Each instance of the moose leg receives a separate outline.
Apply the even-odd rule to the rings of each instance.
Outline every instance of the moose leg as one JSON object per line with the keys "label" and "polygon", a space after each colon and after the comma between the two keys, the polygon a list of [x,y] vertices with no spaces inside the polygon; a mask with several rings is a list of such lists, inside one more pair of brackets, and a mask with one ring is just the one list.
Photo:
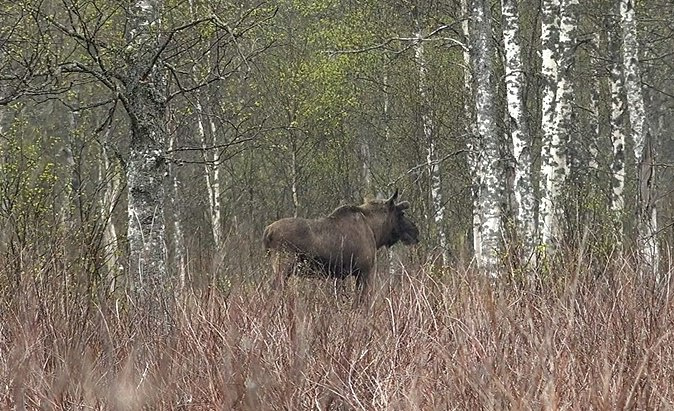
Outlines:
{"label": "moose leg", "polygon": [[356,302],[360,305],[368,303],[369,291],[369,272],[367,271],[360,270],[355,273],[356,279],[356,285],[358,296],[355,302]]}
{"label": "moose leg", "polygon": [[286,281],[293,271],[297,263],[297,257],[283,252],[276,252],[274,258],[273,266],[274,276],[274,288],[284,290]]}

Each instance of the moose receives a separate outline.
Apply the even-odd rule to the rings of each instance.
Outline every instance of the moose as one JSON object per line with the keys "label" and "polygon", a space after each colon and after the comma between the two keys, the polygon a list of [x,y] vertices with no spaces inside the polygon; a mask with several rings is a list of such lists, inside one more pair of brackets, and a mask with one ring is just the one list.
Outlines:
{"label": "moose", "polygon": [[351,275],[355,276],[357,286],[360,290],[361,300],[367,293],[370,273],[374,266],[376,251],[383,246],[390,247],[399,241],[406,245],[416,244],[419,240],[419,230],[404,212],[411,205],[406,201],[396,203],[398,192],[397,188],[391,198],[384,200],[370,200],[359,206],[351,205],[340,206],[327,216],[318,219],[286,218],[276,221],[265,228],[263,235],[263,243],[267,253],[274,256],[273,269],[278,281],[283,282],[300,267],[307,267],[312,271],[329,277],[343,279]]}

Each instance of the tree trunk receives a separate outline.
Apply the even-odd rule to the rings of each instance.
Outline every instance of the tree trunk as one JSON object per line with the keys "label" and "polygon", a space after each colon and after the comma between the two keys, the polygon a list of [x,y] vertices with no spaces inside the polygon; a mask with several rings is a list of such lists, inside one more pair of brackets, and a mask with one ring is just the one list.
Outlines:
{"label": "tree trunk", "polygon": [[299,167],[297,155],[298,149],[293,133],[289,131],[291,142],[291,190],[293,206],[293,216],[298,217],[300,208],[299,193]]}
{"label": "tree trunk", "polygon": [[468,151],[468,161],[471,177],[472,215],[472,244],[475,261],[482,261],[481,249],[482,237],[481,233],[482,219],[480,200],[480,188],[483,172],[479,160],[480,146],[477,137],[476,121],[475,116],[475,96],[473,84],[472,66],[472,58],[470,48],[472,41],[469,17],[471,13],[467,0],[461,0],[461,12],[464,17],[462,24],[462,30],[465,41],[463,52],[464,67],[463,71],[464,77],[464,86],[465,90],[464,97],[464,126],[467,137],[466,139]]}
{"label": "tree trunk", "polygon": [[418,73],[418,90],[421,101],[421,106],[420,104],[422,129],[426,145],[427,163],[430,191],[430,200],[431,204],[429,208],[431,216],[427,216],[428,219],[433,221],[436,228],[439,242],[439,246],[442,252],[442,258],[443,266],[449,265],[449,252],[445,232],[443,228],[445,209],[441,191],[441,172],[437,154],[437,146],[434,134],[434,128],[429,106],[430,106],[427,89],[427,66],[424,51],[423,36],[418,15],[415,15],[416,40],[414,44],[415,58],[419,72]]}
{"label": "tree trunk", "polygon": [[[590,127],[592,139],[588,146],[589,155],[588,166],[593,180],[598,178],[599,164],[599,147],[602,136],[601,116],[602,98],[602,88],[600,84],[603,78],[604,63],[598,56],[592,59],[594,76],[597,80],[590,93]],[[595,50],[599,50],[606,47],[602,44],[603,40],[601,33],[598,32],[593,35],[593,45]]]}
{"label": "tree trunk", "polygon": [[633,0],[621,0],[620,6],[621,24],[623,31],[623,56],[628,109],[632,134],[634,142],[634,152],[637,168],[637,250],[643,274],[657,274],[659,262],[659,253],[656,236],[657,230],[657,211],[655,201],[655,177],[653,148],[651,137],[645,127],[645,112],[638,53],[639,49],[634,4]]}
{"label": "tree trunk", "polygon": [[[552,237],[557,242],[562,239],[561,226],[563,217],[562,196],[565,182],[569,175],[569,165],[574,159],[569,151],[572,129],[575,118],[573,109],[574,93],[574,81],[572,75],[575,60],[576,40],[576,30],[577,24],[576,20],[578,0],[563,0],[560,11],[561,19],[559,37],[559,51],[556,102],[555,107],[554,129],[559,145],[552,143],[550,153],[558,154],[558,165],[557,172],[559,177],[552,180],[557,186],[551,190],[555,194],[553,202],[553,212]],[[554,154],[550,156],[554,159]]]}
{"label": "tree trunk", "polygon": [[129,288],[133,299],[139,308],[146,312],[148,323],[164,328],[167,324],[170,301],[171,282],[167,275],[164,213],[165,193],[164,181],[168,171],[165,155],[166,131],[165,127],[166,113],[165,78],[160,67],[162,59],[155,58],[159,50],[157,34],[159,22],[160,4],[158,0],[137,0],[130,6],[129,27],[129,43],[126,49],[128,68],[123,101],[131,123],[131,140],[127,174],[128,188],[128,215],[129,267]]}
{"label": "tree trunk", "polygon": [[361,175],[363,180],[364,192],[368,195],[372,195],[372,173],[371,169],[372,159],[370,144],[366,137],[363,135],[360,140],[361,168]]}
{"label": "tree trunk", "polygon": [[525,114],[525,106],[523,98],[524,71],[521,59],[521,49],[519,41],[519,16],[517,0],[502,0],[503,36],[505,55],[505,71],[510,134],[515,162],[514,191],[517,213],[517,226],[518,236],[523,249],[522,255],[526,261],[533,255],[535,244],[535,206],[534,189],[532,180],[531,149],[531,139]]}
{"label": "tree trunk", "polygon": [[541,127],[543,134],[542,138],[541,159],[540,199],[538,223],[539,244],[545,245],[547,249],[552,246],[553,235],[558,234],[559,215],[558,217],[560,192],[565,173],[566,163],[563,150],[562,143],[555,119],[558,76],[557,67],[558,67],[557,44],[559,37],[559,20],[558,16],[560,9],[558,0],[543,0],[541,37],[542,47],[542,63],[541,67],[544,86],[542,105],[542,122]]}
{"label": "tree trunk", "polygon": [[119,166],[113,165],[108,154],[107,144],[109,140],[109,135],[112,127],[108,126],[101,147],[99,170],[99,179],[104,186],[103,194],[100,203],[104,227],[103,234],[103,250],[107,271],[109,291],[114,292],[117,288],[117,280],[121,270],[120,257],[120,253],[117,230],[113,221],[112,217],[115,206],[121,193],[121,187]]}
{"label": "tree trunk", "polygon": [[[200,102],[197,97],[196,104],[196,110],[198,131],[202,147],[202,157],[204,164],[204,172],[208,197],[210,225],[216,254],[221,250],[223,238],[224,237],[222,223],[222,210],[220,198],[220,166],[217,161],[217,156],[212,154],[213,150],[209,149],[209,141],[206,134],[204,124],[204,110]],[[216,145],[217,128],[211,114],[208,121],[212,145]]]}
{"label": "tree trunk", "polygon": [[610,65],[609,82],[611,99],[610,130],[612,145],[612,161],[611,168],[612,184],[611,207],[616,223],[616,240],[622,243],[623,231],[622,221],[625,205],[624,194],[626,173],[625,164],[625,155],[626,137],[624,127],[626,109],[624,99],[625,92],[622,75],[621,42],[619,36],[620,31],[616,21],[611,21],[608,32],[608,48]]}
{"label": "tree trunk", "polygon": [[480,147],[480,162],[483,168],[482,179],[480,186],[481,238],[478,266],[484,273],[493,277],[498,276],[498,265],[501,246],[502,189],[501,185],[504,178],[500,161],[499,138],[496,128],[494,112],[495,93],[492,80],[492,57],[494,53],[494,47],[492,41],[491,18],[488,0],[475,0],[473,8],[473,51],[476,92],[476,110],[478,138]]}
{"label": "tree trunk", "polygon": [[[182,215],[178,199],[180,198],[180,183],[178,177],[175,163],[169,164],[169,174],[171,181],[170,205],[172,212],[173,234],[173,241],[174,253],[173,264],[176,269],[178,276],[178,285],[181,291],[186,287],[187,279],[187,269],[185,245],[185,238],[182,223]],[[170,134],[169,145],[169,151],[173,152],[175,148],[177,135],[176,137],[175,126]]]}

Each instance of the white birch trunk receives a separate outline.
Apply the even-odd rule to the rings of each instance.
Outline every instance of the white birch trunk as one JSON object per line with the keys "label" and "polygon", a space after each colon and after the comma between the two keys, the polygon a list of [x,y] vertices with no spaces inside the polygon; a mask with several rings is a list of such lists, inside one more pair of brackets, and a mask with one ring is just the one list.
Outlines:
{"label": "white birch trunk", "polygon": [[[174,264],[177,270],[180,290],[184,290],[187,282],[187,269],[185,245],[185,239],[182,224],[182,218],[178,199],[180,198],[180,182],[178,178],[175,164],[169,164],[169,173],[171,180],[171,188],[170,203],[172,211],[174,259]],[[169,140],[169,151],[173,152],[176,142],[175,129]]]}
{"label": "white birch trunk", "polygon": [[559,23],[558,16],[560,7],[558,0],[542,0],[542,23],[541,27],[542,57],[541,69],[544,86],[542,102],[542,125],[541,171],[540,188],[541,195],[539,207],[538,226],[539,243],[547,247],[551,246],[553,234],[557,228],[557,209],[561,186],[565,171],[566,162],[563,156],[560,137],[555,119],[558,76],[557,65],[557,40],[559,36]]}
{"label": "white birch trunk", "polygon": [[370,145],[365,136],[362,136],[360,143],[360,148],[362,164],[361,165],[361,176],[362,176],[365,193],[369,195],[372,194],[372,174],[370,166],[372,162],[372,159]]}
{"label": "white birch trunk", "polygon": [[431,207],[430,207],[431,216],[426,216],[434,222],[434,226],[438,229],[439,246],[442,251],[442,258],[443,266],[449,265],[449,252],[445,232],[443,228],[444,224],[444,220],[445,208],[441,192],[441,186],[440,167],[437,154],[437,150],[435,138],[433,134],[433,125],[429,110],[429,105],[427,87],[427,67],[424,53],[423,36],[418,19],[414,18],[417,31],[415,35],[416,39],[414,44],[415,58],[419,72],[418,81],[418,90],[421,101],[421,115],[422,129],[426,145],[426,153],[427,167],[429,178]]}
{"label": "white birch trunk", "polygon": [[[383,115],[385,123],[384,124],[384,136],[387,143],[389,142],[391,133],[389,119],[390,97],[388,91],[390,89],[388,85],[388,75],[385,70],[383,78],[384,91],[383,102]],[[398,281],[400,278],[396,256],[393,248],[389,247],[387,249],[388,262],[389,264],[388,269],[390,277],[393,281]]]}
{"label": "white birch trunk", "polygon": [[167,273],[164,213],[165,191],[165,179],[167,172],[165,153],[166,134],[165,123],[166,116],[165,79],[160,66],[161,60],[155,60],[152,52],[159,49],[157,34],[160,23],[159,17],[161,4],[159,0],[135,0],[130,7],[128,21],[129,29],[129,41],[126,52],[129,70],[124,81],[123,103],[130,118],[132,132],[127,174],[128,196],[129,288],[134,300],[148,316],[148,323],[164,328],[167,324],[169,306],[172,300],[170,293],[172,285]]}
{"label": "white birch trunk", "polygon": [[[223,246],[224,236],[224,230],[222,218],[221,188],[221,166],[216,149],[211,149],[211,156],[212,163],[211,170],[211,179],[212,189],[209,194],[212,196],[212,223],[214,235],[215,247],[218,254],[221,255],[221,250]],[[212,114],[209,118],[210,133],[212,137],[213,145],[217,147],[217,127]]]}
{"label": "white birch trunk", "polygon": [[104,138],[104,142],[101,146],[101,154],[99,169],[99,179],[104,186],[103,194],[100,201],[100,205],[104,227],[103,234],[103,252],[107,270],[108,286],[110,292],[114,292],[117,287],[117,279],[121,272],[122,266],[120,262],[120,251],[117,231],[112,217],[115,205],[118,200],[121,193],[121,187],[119,166],[114,166],[110,160],[106,144],[109,139],[110,127],[108,127]]}
{"label": "white birch trunk", "polygon": [[[571,138],[571,131],[573,118],[574,84],[572,76],[572,70],[575,58],[576,30],[576,8],[579,0],[563,0],[560,10],[561,20],[559,34],[559,51],[556,101],[555,108],[554,128],[559,140],[559,146],[551,144],[551,153],[558,155],[558,166],[559,179],[554,179],[558,186],[553,190],[557,198],[562,195],[563,185],[569,175],[569,158],[568,150]],[[561,201],[556,201],[554,207],[555,220],[553,231],[559,231],[561,227],[562,210]]]}
{"label": "white birch trunk", "polygon": [[517,0],[502,0],[503,34],[505,57],[505,68],[507,99],[507,106],[509,117],[510,134],[515,162],[514,191],[517,213],[517,220],[518,236],[523,248],[523,255],[525,262],[533,255],[535,244],[535,204],[534,189],[532,180],[531,143],[527,121],[524,111],[525,107],[522,88],[525,80],[521,56],[521,49],[519,39],[519,14]]}
{"label": "white birch trunk", "polygon": [[[601,138],[601,102],[602,98],[601,93],[601,87],[597,84],[592,87],[590,94],[591,116],[590,120],[592,128],[592,140],[588,148],[590,156],[588,166],[591,171],[593,176],[596,176],[599,169],[599,150],[598,146]],[[603,62],[596,58],[593,59],[594,71],[594,75],[596,79],[602,79]],[[594,34],[593,43],[597,51],[603,47],[601,34],[598,32]]]}
{"label": "white birch trunk", "polygon": [[482,261],[481,247],[482,241],[481,229],[482,223],[482,217],[480,199],[480,190],[483,172],[480,160],[480,147],[475,116],[475,95],[473,86],[472,63],[472,58],[469,46],[473,44],[469,21],[471,11],[468,4],[468,0],[461,0],[461,12],[464,17],[462,24],[462,30],[465,40],[466,46],[463,51],[464,75],[464,119],[467,138],[466,137],[468,152],[468,164],[471,172],[472,216],[472,235],[473,243],[472,245],[475,261]]}
{"label": "white birch trunk", "polygon": [[475,0],[473,8],[473,49],[476,92],[476,108],[477,128],[484,174],[480,188],[481,233],[480,254],[482,259],[477,261],[479,269],[489,276],[498,277],[498,266],[502,235],[501,229],[502,201],[501,182],[504,178],[500,162],[499,138],[496,128],[494,110],[495,92],[492,80],[492,58],[494,54],[494,47],[492,42],[489,0]]}
{"label": "white birch trunk", "polygon": [[625,74],[625,84],[627,96],[627,103],[634,146],[634,154],[637,166],[637,249],[643,274],[658,274],[659,254],[656,235],[657,231],[657,211],[655,201],[655,181],[654,159],[650,137],[645,126],[645,111],[639,63],[639,49],[636,20],[633,0],[621,0],[620,4],[621,24],[623,31],[623,59]]}
{"label": "white birch trunk", "polygon": [[[202,147],[202,158],[204,162],[204,171],[209,207],[209,215],[212,235],[216,256],[220,256],[224,238],[222,220],[222,209],[220,197],[220,164],[218,164],[216,150],[208,148],[208,139],[205,131],[204,122],[204,109],[198,97],[197,96],[195,104],[198,131]],[[207,98],[207,109],[211,109],[211,114],[208,118],[210,135],[213,146],[217,145],[217,127],[213,119],[210,99]],[[194,2],[193,0],[189,0],[189,7],[190,13],[196,21],[197,18]],[[207,53],[204,57],[207,63],[210,63],[210,53]],[[196,79],[198,67],[195,65],[192,70]]]}
{"label": "white birch trunk", "polygon": [[626,172],[625,166],[626,152],[626,137],[624,127],[626,111],[624,96],[625,92],[622,74],[620,38],[618,36],[617,26],[608,32],[608,46],[610,65],[609,84],[611,99],[610,130],[612,145],[612,162],[611,167],[612,183],[611,208],[618,227],[616,239],[621,242],[623,231],[622,222],[625,206],[624,196]]}
{"label": "white birch trunk", "polygon": [[300,206],[299,195],[299,190],[298,186],[299,182],[299,168],[297,156],[297,151],[298,149],[295,142],[294,136],[290,132],[291,142],[291,190],[293,205],[294,213],[294,217],[298,217],[299,213]]}
{"label": "white birch trunk", "polygon": [[[205,177],[209,208],[209,215],[212,235],[214,243],[216,254],[218,254],[222,246],[223,237],[222,218],[220,195],[220,168],[217,162],[217,156],[213,154],[213,150],[209,148],[209,141],[205,131],[204,122],[204,110],[198,98],[195,105],[197,117],[197,128],[202,147],[202,158],[204,162],[204,173]],[[216,142],[217,128],[213,120],[209,118],[209,129],[211,137],[211,141]]]}

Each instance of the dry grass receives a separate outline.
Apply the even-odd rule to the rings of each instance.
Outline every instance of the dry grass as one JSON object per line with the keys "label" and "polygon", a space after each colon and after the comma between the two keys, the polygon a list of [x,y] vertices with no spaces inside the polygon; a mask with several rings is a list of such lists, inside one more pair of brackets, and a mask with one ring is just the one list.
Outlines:
{"label": "dry grass", "polygon": [[294,280],[282,294],[269,290],[269,280],[237,280],[226,293],[217,289],[191,290],[178,297],[173,330],[167,335],[153,335],[139,327],[137,315],[65,283],[62,275],[46,275],[12,294],[5,292],[0,319],[0,408],[89,409],[282,409],[361,410],[540,409],[674,409],[674,351],[672,299],[667,291],[639,281],[632,266],[620,258],[599,271],[570,258],[546,280],[535,284],[489,284],[470,270],[454,267],[440,274],[428,267],[404,273],[395,286],[379,288],[369,307],[352,307],[349,296],[334,296],[331,287],[318,280]]}

